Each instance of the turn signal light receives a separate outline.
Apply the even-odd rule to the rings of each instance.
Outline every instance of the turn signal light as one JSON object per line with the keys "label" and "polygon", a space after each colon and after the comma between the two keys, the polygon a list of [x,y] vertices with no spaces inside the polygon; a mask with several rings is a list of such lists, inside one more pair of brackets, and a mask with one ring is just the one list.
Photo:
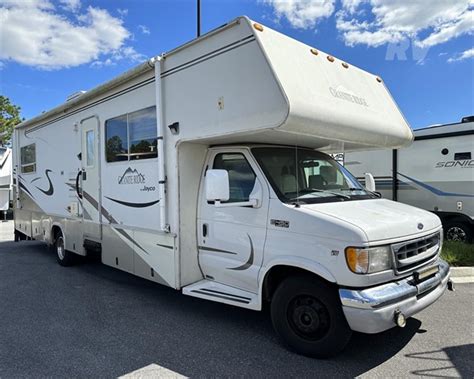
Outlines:
{"label": "turn signal light", "polygon": [[367,250],[357,249],[359,248],[348,247],[345,252],[347,263],[350,270],[355,273],[367,273],[369,264],[369,254]]}

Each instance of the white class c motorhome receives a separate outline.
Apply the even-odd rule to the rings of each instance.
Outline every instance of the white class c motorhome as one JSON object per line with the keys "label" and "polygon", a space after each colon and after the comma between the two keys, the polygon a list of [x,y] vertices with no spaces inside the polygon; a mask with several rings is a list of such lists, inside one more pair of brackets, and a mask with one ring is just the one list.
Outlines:
{"label": "white class c motorhome", "polygon": [[450,267],[438,257],[442,242],[440,219],[432,213],[380,198],[362,187],[347,170],[324,153],[372,147],[398,148],[412,142],[412,132],[380,78],[243,17],[239,18],[201,37],[145,63],[107,83],[75,97],[57,108],[21,124],[15,131],[16,200],[15,219],[16,240],[33,238],[54,245],[59,264],[66,265],[91,250],[100,251],[103,263],[182,291],[187,295],[259,311],[270,303],[273,325],[285,344],[299,353],[312,356],[328,356],[344,349],[353,331],[376,333],[393,327],[440,298],[448,285]]}
{"label": "white class c motorhome", "polygon": [[391,199],[431,211],[441,218],[446,239],[465,242],[473,242],[474,232],[474,116],[464,117],[460,123],[433,126],[414,130],[415,141],[411,146],[396,150],[381,150],[352,152],[345,155],[345,166],[358,178],[362,179],[365,173],[369,172],[373,174],[377,188],[384,198]]}
{"label": "white class c motorhome", "polygon": [[6,213],[10,208],[10,203],[12,199],[12,152],[10,148],[3,146],[0,139],[0,213],[4,213],[4,217],[6,217]]}

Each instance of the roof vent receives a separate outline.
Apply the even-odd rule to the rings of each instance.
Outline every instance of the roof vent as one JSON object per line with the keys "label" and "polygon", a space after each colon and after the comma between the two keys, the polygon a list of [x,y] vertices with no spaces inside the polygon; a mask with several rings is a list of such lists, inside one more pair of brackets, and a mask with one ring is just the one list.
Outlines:
{"label": "roof vent", "polygon": [[76,99],[82,95],[86,93],[86,91],[82,90],[80,91],[75,92],[67,97],[66,101],[68,102]]}
{"label": "roof vent", "polygon": [[474,115],[470,116],[467,116],[462,118],[461,122],[463,123],[474,122]]}

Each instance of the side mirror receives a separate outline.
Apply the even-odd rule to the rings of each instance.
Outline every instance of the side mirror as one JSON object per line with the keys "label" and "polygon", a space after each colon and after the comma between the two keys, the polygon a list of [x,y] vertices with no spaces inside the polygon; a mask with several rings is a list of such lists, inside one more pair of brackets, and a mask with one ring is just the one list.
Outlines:
{"label": "side mirror", "polygon": [[365,173],[365,187],[368,191],[373,192],[377,191],[376,190],[375,180],[372,174],[370,173]]}
{"label": "side mirror", "polygon": [[215,169],[211,169],[206,172],[205,186],[206,196],[206,201],[225,201],[229,200],[230,196],[229,181],[228,172],[225,170]]}

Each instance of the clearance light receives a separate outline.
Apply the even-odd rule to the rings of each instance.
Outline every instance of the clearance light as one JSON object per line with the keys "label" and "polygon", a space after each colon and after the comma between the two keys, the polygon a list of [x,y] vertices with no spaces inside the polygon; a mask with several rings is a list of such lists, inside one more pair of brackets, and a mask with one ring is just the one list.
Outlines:
{"label": "clearance light", "polygon": [[263,26],[261,24],[255,23],[253,25],[255,29],[261,32],[263,32]]}
{"label": "clearance light", "polygon": [[319,53],[317,49],[313,48],[309,50],[312,51],[310,52],[314,55],[318,55]]}
{"label": "clearance light", "polygon": [[365,274],[378,272],[390,269],[392,266],[392,255],[390,246],[378,246],[380,247],[362,248],[350,247],[346,248],[345,252],[347,264],[351,271],[357,274]]}
{"label": "clearance light", "polygon": [[347,63],[343,62],[342,61],[342,66],[347,69],[348,67],[349,69],[349,65]]}
{"label": "clearance light", "polygon": [[335,60],[333,56],[328,55],[327,57],[328,61],[333,62],[335,61],[333,60]]}

